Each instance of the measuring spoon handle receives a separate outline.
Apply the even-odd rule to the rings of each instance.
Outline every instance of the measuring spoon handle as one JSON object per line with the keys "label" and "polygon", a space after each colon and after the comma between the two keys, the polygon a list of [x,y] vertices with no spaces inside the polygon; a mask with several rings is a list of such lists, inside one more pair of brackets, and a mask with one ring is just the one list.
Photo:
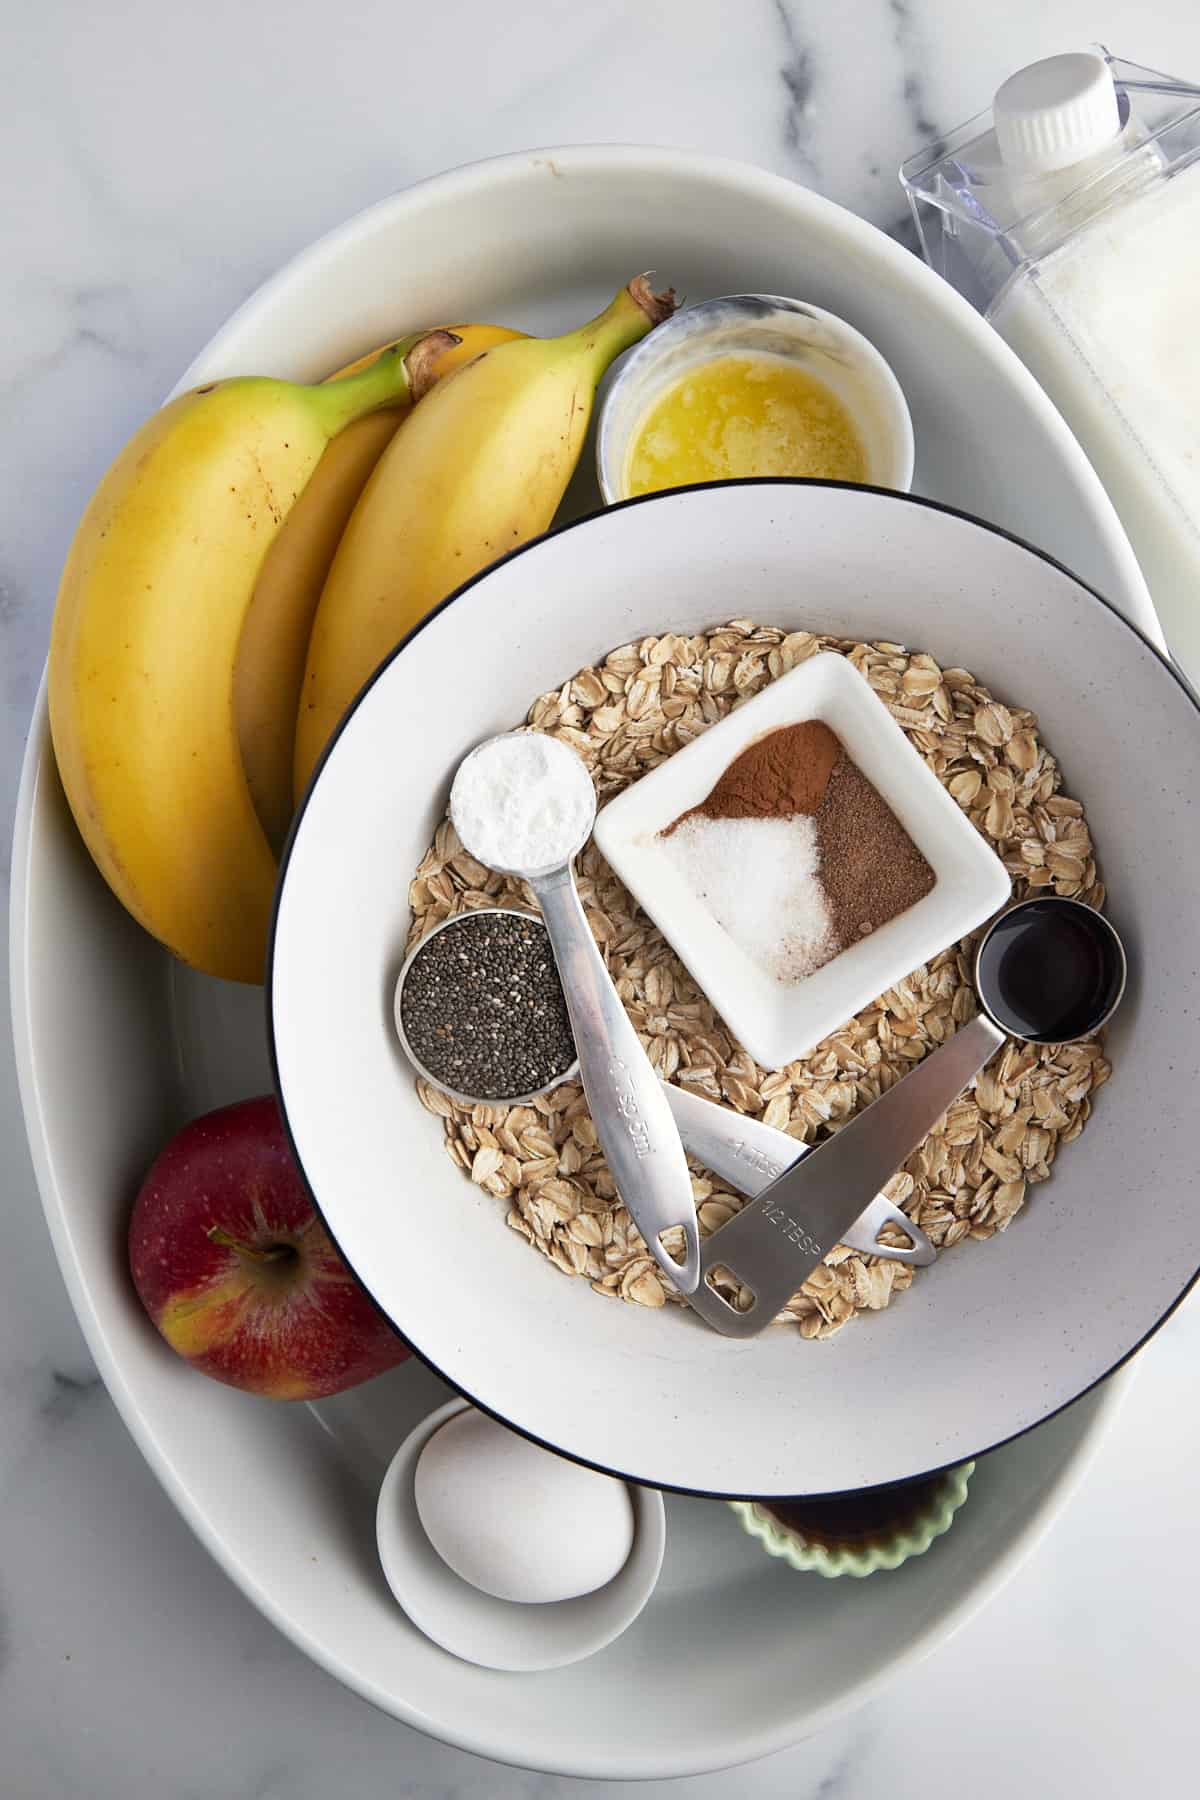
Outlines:
{"label": "measuring spoon handle", "polygon": [[[700,1280],[700,1247],[690,1173],[667,1098],[618,995],[595,943],[569,867],[531,880],[553,948],[574,1033],[583,1084],[594,1125],[618,1191],[656,1260],[683,1294],[693,1294]],[[660,1234],[677,1226],[684,1230],[685,1261],[678,1265],[659,1244]]]}
{"label": "measuring spoon handle", "polygon": [[750,1337],[763,1330],[858,1217],[869,1200],[918,1146],[942,1114],[1005,1041],[1005,1034],[981,1013],[833,1136],[776,1179],[757,1199],[705,1241],[702,1252],[705,1277],[715,1267],[725,1267],[754,1297],[743,1311],[722,1300],[705,1279],[692,1297],[692,1305],[717,1329],[729,1336]]}
{"label": "measuring spoon handle", "polygon": [[[664,1088],[684,1146],[713,1174],[742,1194],[754,1199],[813,1148],[779,1130],[673,1085]],[[936,1252],[926,1236],[891,1202],[880,1194],[870,1200],[854,1223],[842,1233],[841,1243],[859,1252],[924,1267],[936,1261]],[[907,1246],[882,1246],[878,1241],[880,1231],[886,1224],[898,1225],[910,1241]]]}

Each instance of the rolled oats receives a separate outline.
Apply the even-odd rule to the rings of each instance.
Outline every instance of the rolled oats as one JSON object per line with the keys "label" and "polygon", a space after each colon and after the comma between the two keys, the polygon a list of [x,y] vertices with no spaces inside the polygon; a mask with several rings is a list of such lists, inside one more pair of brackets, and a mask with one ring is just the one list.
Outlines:
{"label": "rolled oats", "polygon": [[[623,646],[532,703],[526,722],[572,744],[590,767],[601,804],[776,678],[822,650],[844,653],[879,695],[926,762],[1006,863],[1017,899],[1038,891],[1070,895],[1102,908],[1105,896],[1082,806],[1062,791],[1062,777],[1030,711],[998,700],[968,672],[891,643],[865,643],[773,629],[741,619],[704,634],[651,637]],[[777,1072],[760,1069],[738,1044],[667,944],[589,843],[576,864],[581,898],[609,971],[657,1070],[688,1089],[787,1131],[800,1142],[815,1143],[881,1094],[978,1010],[969,976],[974,939],[949,947],[881,996],[806,1056]],[[586,1278],[595,1292],[652,1308],[681,1299],[667,1284],[613,1187],[580,1086],[571,1082],[523,1107],[461,1107],[419,1080],[418,1097],[443,1122],[448,1152],[459,1167],[503,1205],[508,1224],[566,1273]],[[1025,1203],[1028,1187],[1047,1178],[1059,1147],[1079,1134],[1110,1068],[1100,1043],[1040,1047],[1010,1041],[884,1190],[941,1250],[1005,1230]],[[779,1315],[805,1339],[828,1338],[859,1311],[879,1311],[912,1283],[912,1266],[858,1255],[839,1245]],[[525,885],[487,870],[467,855],[446,819],[412,881],[410,948],[443,919],[480,906],[535,904]],[[693,1187],[702,1236],[718,1230],[744,1203],[693,1160]]]}

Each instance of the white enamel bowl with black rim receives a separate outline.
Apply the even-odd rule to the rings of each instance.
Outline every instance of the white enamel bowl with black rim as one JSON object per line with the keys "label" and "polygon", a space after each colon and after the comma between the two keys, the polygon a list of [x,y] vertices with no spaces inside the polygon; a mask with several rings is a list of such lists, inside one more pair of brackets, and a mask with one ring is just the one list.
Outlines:
{"label": "white enamel bowl with black rim", "polygon": [[[386,1314],[443,1377],[508,1422],[558,1450],[644,1482],[724,1495],[816,1493],[895,1481],[975,1456],[1046,1418],[1107,1374],[1162,1320],[1200,1266],[1200,1212],[1193,1199],[1194,1036],[1200,973],[1179,909],[1200,886],[1200,852],[1192,812],[1200,785],[1200,726],[1194,696],[1124,620],[1058,565],[974,521],[893,493],[819,484],[766,482],[696,488],[629,503],[577,523],[511,557],[460,591],[411,635],[360,698],[329,749],[294,830],[278,893],[269,999],[279,1089],[294,1148],[337,1243]],[[783,1329],[734,1345],[683,1310],[617,1306],[555,1270],[504,1224],[504,1207],[468,1182],[444,1154],[440,1122],[423,1112],[390,1023],[389,1000],[404,953],[408,883],[442,814],[452,773],[475,742],[520,722],[531,700],[630,638],[708,626],[732,614],[795,629],[901,641],[971,670],[1000,696],[1031,708],[1088,814],[1134,974],[1111,1036],[1115,1073],[1080,1140],[1063,1147],[1051,1178],[1005,1235],[947,1253],[893,1306],[813,1350]]]}
{"label": "white enamel bowl with black rim", "polygon": [[[375,1553],[377,1487],[400,1440],[451,1391],[415,1360],[350,1394],[312,1407],[256,1401],[199,1377],[168,1352],[140,1312],[120,1247],[137,1181],[169,1132],[201,1111],[270,1087],[261,991],[211,982],[172,962],[114,903],[83,850],[56,780],[43,696],[31,727],[11,863],[14,1039],[31,1150],[55,1251],[89,1347],[135,1441],[200,1540],[260,1609],[330,1673],[402,1720],[480,1754],[575,1775],[613,1779],[678,1776],[779,1750],[863,1700],[967,1618],[1024,1559],[1077,1484],[1126,1384],[1123,1376],[984,1461],[953,1531],[927,1556],[888,1577],[817,1594],[799,1577],[785,1581],[719,1505],[668,1495],[668,1549],[662,1579],[642,1618],[602,1655],[574,1668],[519,1679],[458,1664],[412,1628],[392,1600]],[[950,288],[879,232],[791,182],[740,164],[659,149],[566,147],[474,164],[387,199],[305,251],[240,308],[184,376],[180,387],[254,370],[311,380],[395,334],[446,318],[496,318],[531,331],[559,331],[598,310],[634,269],[652,266],[694,299],[751,288],[803,296],[849,320],[875,342],[897,373],[914,416],[917,491],[985,516],[1051,549],[1153,632],[1144,584],[1097,479],[1052,406],[1002,342]],[[1092,1128],[1005,1241],[976,1248],[999,1282],[1025,1234],[1040,1232],[1063,1196],[1083,1204],[1069,1163],[1081,1154],[1106,1193],[1098,1133],[1135,1067],[1124,1055]],[[431,1119],[411,1113],[412,1131],[377,1200],[381,1217],[424,1167],[444,1178]],[[1182,1158],[1165,1141],[1127,1201],[1153,1224],[1160,1199],[1177,1214]],[[1071,745],[1055,726],[1058,686],[1070,693],[1073,646],[1049,648],[1036,690],[1050,688],[1046,725],[1077,780]],[[1113,830],[1115,798],[1089,782],[1086,794],[1124,887],[1133,862]],[[826,1347],[792,1346],[788,1380],[809,1354],[830,1381],[838,1355],[887,1319],[864,1321]],[[1103,1305],[1121,1304],[1142,1258],[1115,1247]],[[1147,1006],[1171,1004],[1162,979],[1150,997],[1135,990],[1118,1033],[1151,1031]],[[494,1212],[480,1219],[480,1259],[516,1244]],[[795,612],[823,610],[799,559],[786,598]],[[1009,1325],[988,1382],[1002,1388],[1023,1344]],[[896,1324],[933,1302],[950,1260],[896,1310]],[[531,664],[494,710],[508,723],[539,675]],[[929,634],[957,656],[970,646],[950,613]],[[1122,677],[1111,708],[1116,730],[1135,718],[1136,697]],[[568,510],[599,504],[587,454]],[[613,1406],[637,1408],[656,1376],[652,1362]],[[600,622],[575,657],[593,655],[618,628]],[[1171,778],[1179,807],[1194,784],[1182,764]],[[945,1386],[957,1380],[954,1339],[942,1350]],[[572,1306],[593,1300],[547,1269]],[[797,1406],[787,1436],[815,1443]],[[1173,1242],[1179,1284],[1187,1277],[1187,1241]],[[468,1211],[478,1197],[463,1183],[446,1191]],[[990,604],[985,563],[969,597]],[[741,591],[719,595],[718,613],[739,610]],[[1119,656],[1135,662],[1144,654],[1130,633]],[[894,629],[898,613],[879,596],[879,619]],[[630,1690],[651,1694],[655,1704],[629,1709]],[[638,623],[664,623],[647,602]],[[576,1355],[566,1334],[554,1354]]]}

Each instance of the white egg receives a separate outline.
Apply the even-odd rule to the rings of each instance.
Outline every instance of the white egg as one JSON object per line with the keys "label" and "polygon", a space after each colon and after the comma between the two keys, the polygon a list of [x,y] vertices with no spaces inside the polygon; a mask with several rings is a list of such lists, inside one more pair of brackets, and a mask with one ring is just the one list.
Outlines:
{"label": "white egg", "polygon": [[633,1544],[634,1522],[631,1495],[623,1482],[579,1466],[533,1444],[473,1408],[451,1417],[426,1443],[415,1469],[414,1494],[418,1515],[431,1544],[448,1566],[476,1588],[499,1599],[527,1603],[557,1602],[590,1593],[610,1582],[625,1564]]}

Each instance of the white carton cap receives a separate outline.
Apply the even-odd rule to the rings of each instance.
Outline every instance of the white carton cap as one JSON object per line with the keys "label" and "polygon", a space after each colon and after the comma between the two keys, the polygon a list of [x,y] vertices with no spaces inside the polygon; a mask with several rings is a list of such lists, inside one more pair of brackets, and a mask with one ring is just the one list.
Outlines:
{"label": "white carton cap", "polygon": [[1034,63],[1015,73],[997,91],[994,102],[994,127],[1002,158],[1007,167],[1022,173],[1049,173],[1085,160],[1116,140],[1122,128],[1115,86],[1106,60],[1094,51],[1061,54]]}

